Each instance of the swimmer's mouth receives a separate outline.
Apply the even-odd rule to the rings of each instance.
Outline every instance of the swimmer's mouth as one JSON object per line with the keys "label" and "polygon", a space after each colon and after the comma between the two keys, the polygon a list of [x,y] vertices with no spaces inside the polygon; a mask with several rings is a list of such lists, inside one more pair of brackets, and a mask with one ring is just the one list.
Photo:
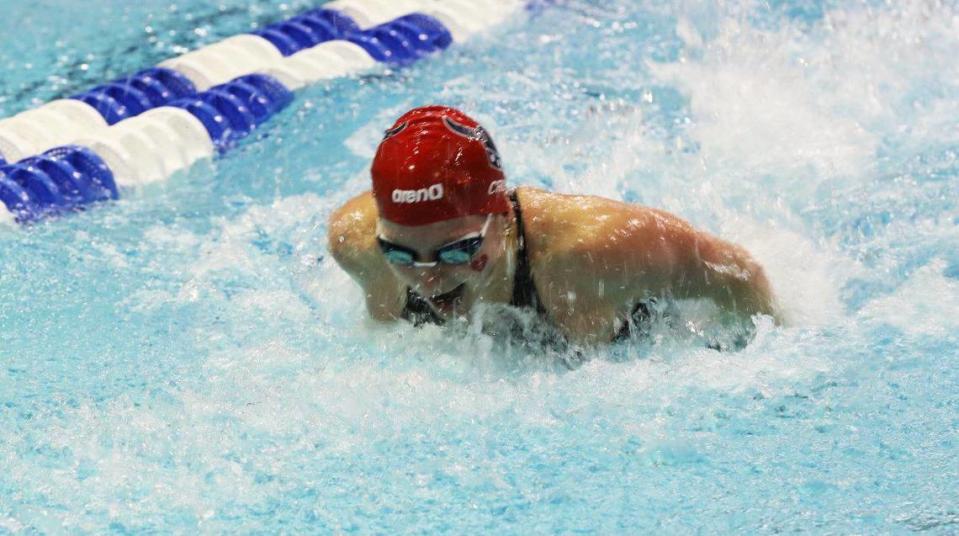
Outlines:
{"label": "swimmer's mouth", "polygon": [[433,306],[441,312],[448,313],[453,311],[455,307],[462,299],[465,289],[465,282],[450,291],[442,294],[431,296],[428,300]]}

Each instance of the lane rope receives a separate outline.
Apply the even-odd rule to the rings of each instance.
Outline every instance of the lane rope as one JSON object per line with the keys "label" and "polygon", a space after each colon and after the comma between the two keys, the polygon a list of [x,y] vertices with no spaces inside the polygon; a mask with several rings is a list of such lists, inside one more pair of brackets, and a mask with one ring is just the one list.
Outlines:
{"label": "lane rope", "polygon": [[409,65],[501,23],[537,3],[526,0],[338,0],[247,34],[234,36],[165,61],[156,66],[0,121],[0,220],[27,223],[86,208],[92,204],[119,198],[124,189],[161,181],[203,159],[223,154],[293,102],[295,91],[321,81],[366,72],[380,64],[395,68]]}

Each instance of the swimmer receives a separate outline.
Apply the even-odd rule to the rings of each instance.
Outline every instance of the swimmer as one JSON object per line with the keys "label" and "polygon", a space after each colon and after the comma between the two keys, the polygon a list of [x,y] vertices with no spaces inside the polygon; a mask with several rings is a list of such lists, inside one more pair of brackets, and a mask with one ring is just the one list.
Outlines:
{"label": "swimmer", "polygon": [[398,119],[381,141],[371,166],[372,189],[352,199],[332,214],[329,227],[329,246],[334,259],[362,288],[370,316],[375,320],[443,323],[453,318],[468,317],[476,303],[504,304],[532,309],[573,343],[588,345],[623,339],[637,318],[648,314],[648,305],[658,300],[709,298],[723,310],[747,318],[758,314],[778,317],[770,287],[762,268],[744,249],[696,229],[683,220],[664,211],[592,196],[559,194],[530,187],[507,188],[498,150],[487,132],[474,120],[452,107],[433,106],[414,109]]}

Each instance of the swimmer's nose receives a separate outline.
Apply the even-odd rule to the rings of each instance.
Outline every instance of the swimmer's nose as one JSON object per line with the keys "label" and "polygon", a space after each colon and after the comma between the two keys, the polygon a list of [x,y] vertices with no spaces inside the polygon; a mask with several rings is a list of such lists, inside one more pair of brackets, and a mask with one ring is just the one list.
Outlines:
{"label": "swimmer's nose", "polygon": [[435,270],[425,269],[417,270],[415,275],[419,286],[424,292],[430,292],[440,287],[442,280],[440,276]]}
{"label": "swimmer's nose", "polygon": [[440,278],[436,274],[425,272],[420,272],[419,274],[420,286],[427,290],[435,288],[440,282]]}

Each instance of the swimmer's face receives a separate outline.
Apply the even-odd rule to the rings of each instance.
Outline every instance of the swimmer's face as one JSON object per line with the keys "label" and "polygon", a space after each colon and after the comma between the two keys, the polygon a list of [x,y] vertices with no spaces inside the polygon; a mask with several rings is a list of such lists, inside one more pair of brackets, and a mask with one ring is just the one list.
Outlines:
{"label": "swimmer's face", "polygon": [[[392,263],[388,261],[388,265],[398,278],[415,292],[428,300],[435,311],[445,318],[462,315],[471,309],[489,282],[490,270],[504,255],[504,241],[502,237],[505,219],[502,215],[495,215],[491,219],[480,246],[467,261],[461,264],[437,263],[433,266],[421,266]],[[437,260],[437,250],[456,243],[466,237],[475,237],[481,233],[487,221],[487,216],[467,216],[421,226],[405,226],[381,219],[379,237],[390,244],[415,252],[415,261],[422,263],[431,263]]]}

